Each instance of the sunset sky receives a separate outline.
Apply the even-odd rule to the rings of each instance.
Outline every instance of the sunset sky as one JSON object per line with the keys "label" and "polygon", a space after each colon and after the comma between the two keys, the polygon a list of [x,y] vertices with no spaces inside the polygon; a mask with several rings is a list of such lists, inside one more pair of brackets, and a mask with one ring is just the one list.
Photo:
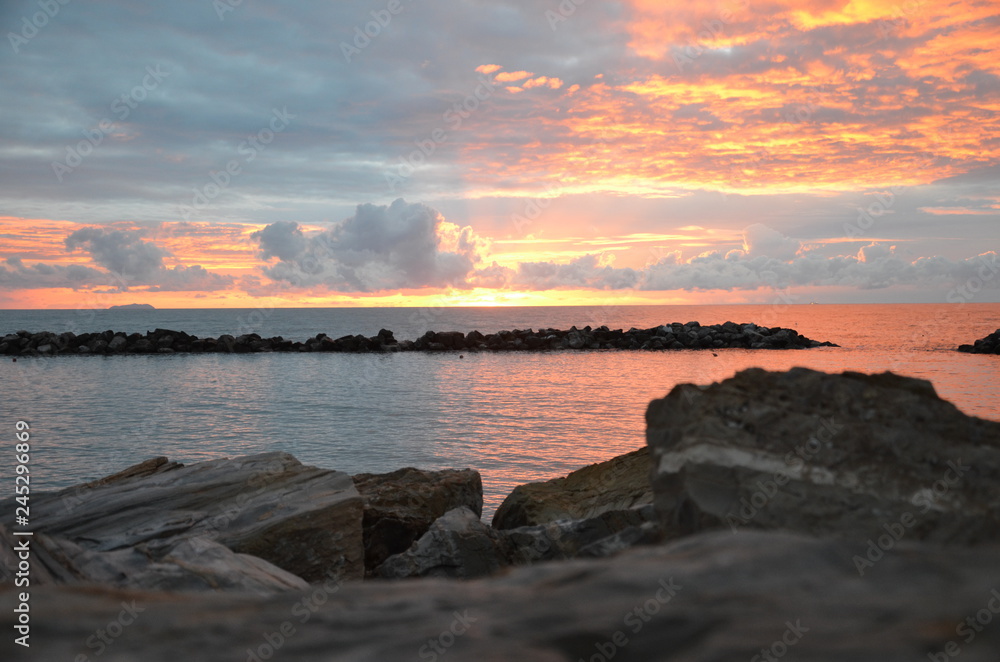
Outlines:
{"label": "sunset sky", "polygon": [[0,308],[70,308],[143,302],[166,308],[207,307],[781,302],[1000,302],[1000,6],[995,0],[787,0],[700,2],[565,0],[380,0],[321,2],[12,0],[0,8]]}

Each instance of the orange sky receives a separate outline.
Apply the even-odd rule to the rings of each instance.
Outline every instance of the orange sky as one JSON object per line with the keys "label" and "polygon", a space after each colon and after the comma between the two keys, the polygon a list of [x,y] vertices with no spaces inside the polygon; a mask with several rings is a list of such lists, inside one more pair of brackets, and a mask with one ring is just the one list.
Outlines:
{"label": "orange sky", "polygon": [[[801,299],[910,300],[944,300],[978,277],[983,297],[996,298],[999,280],[990,275],[1000,236],[1000,12],[995,1],[905,0],[727,0],[693,3],[630,0],[562,9],[484,4],[479,12],[433,7],[411,13],[361,53],[341,61],[340,38],[322,26],[355,24],[346,6],[304,8],[285,19],[296,36],[293,45],[250,28],[263,10],[251,8],[209,44],[199,35],[218,26],[163,6],[154,23],[125,4],[68,14],[1,68],[11,92],[0,105],[8,120],[0,132],[0,308],[97,307],[139,301],[163,307],[374,305],[511,305],[769,301],[787,289]],[[496,36],[505,12],[518,12],[520,29]],[[426,33],[450,43],[447,56],[426,44]],[[253,89],[229,84],[253,74]],[[131,30],[144,37],[140,46],[123,38]]]}

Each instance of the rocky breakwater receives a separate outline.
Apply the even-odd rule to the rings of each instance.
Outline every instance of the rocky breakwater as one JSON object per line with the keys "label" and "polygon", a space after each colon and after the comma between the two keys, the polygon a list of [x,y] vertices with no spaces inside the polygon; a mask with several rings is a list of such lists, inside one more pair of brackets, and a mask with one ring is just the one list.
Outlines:
{"label": "rocky breakwater", "polygon": [[703,326],[696,322],[666,324],[648,329],[610,329],[606,326],[564,330],[552,329],[501,331],[487,335],[479,332],[429,331],[416,340],[397,341],[392,331],[383,329],[375,336],[352,335],[333,339],[322,333],[303,342],[289,340],[279,336],[266,339],[255,333],[237,336],[225,335],[214,338],[202,338],[179,331],[159,329],[142,334],[108,331],[82,334],[20,331],[0,337],[0,355],[23,356],[203,353],[320,352],[339,352],[352,353],[417,351],[434,352],[461,351],[636,350],[720,349],[725,348],[758,349],[803,349],[836,345],[807,338],[793,329],[732,323]]}
{"label": "rocky breakwater", "polygon": [[938,396],[929,382],[888,373],[870,375],[857,373],[827,374],[798,367],[785,373],[751,369],[708,387],[679,385],[665,398],[651,402],[647,412],[647,439],[653,458],[652,485],[657,509],[668,536],[677,537],[708,529],[784,529],[817,536],[845,536],[858,540],[860,562],[873,561],[902,538],[952,544],[975,544],[1000,540],[1000,423],[968,416]]}
{"label": "rocky breakwater", "polygon": [[988,354],[1000,354],[1000,329],[983,338],[976,340],[973,345],[964,344],[957,347],[958,351],[967,353]]}

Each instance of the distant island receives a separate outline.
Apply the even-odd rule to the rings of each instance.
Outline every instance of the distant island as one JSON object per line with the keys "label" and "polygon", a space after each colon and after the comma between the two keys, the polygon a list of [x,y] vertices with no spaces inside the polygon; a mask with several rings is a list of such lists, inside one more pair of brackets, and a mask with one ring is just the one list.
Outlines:
{"label": "distant island", "polygon": [[129,304],[109,306],[108,310],[155,310],[154,306],[144,303],[133,303]]}

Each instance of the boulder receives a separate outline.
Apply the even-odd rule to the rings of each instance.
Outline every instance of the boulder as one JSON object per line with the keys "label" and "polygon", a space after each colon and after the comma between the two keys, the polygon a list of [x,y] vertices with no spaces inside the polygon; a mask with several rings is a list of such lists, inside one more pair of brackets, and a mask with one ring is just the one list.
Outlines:
{"label": "boulder", "polygon": [[[50,536],[67,540],[88,551],[104,552],[133,548],[154,541],[164,544],[202,537],[220,544],[237,554],[251,554],[307,581],[354,579],[363,577],[362,500],[350,476],[343,473],[306,466],[286,453],[270,453],[211,461],[167,469],[159,460],[126,470],[119,477],[53,493],[32,494],[32,526]],[[0,522],[10,527],[14,510],[12,498],[0,503]]]}
{"label": "boulder", "polygon": [[1000,540],[1000,424],[968,416],[937,396],[930,382],[887,373],[871,375],[849,372],[833,375],[797,367],[785,373],[751,369],[705,388],[687,384],[676,386],[667,397],[651,402],[646,413],[647,439],[653,458],[652,482],[656,506],[667,536],[679,536],[715,527],[783,529],[814,535],[840,535],[880,541],[882,535],[908,539],[961,544]]}
{"label": "boulder", "polygon": [[[749,531],[737,536],[724,532],[702,534],[667,545],[630,550],[615,558],[544,564],[514,569],[504,575],[466,582],[432,579],[310,587],[310,592],[249,598],[222,593],[191,596],[54,586],[31,587],[30,658],[40,660],[75,660],[84,651],[95,657],[85,643],[99,631],[115,634],[103,658],[155,662],[273,659],[289,662],[324,659],[364,662],[515,660],[520,662],[686,660],[794,660],[798,662],[932,660],[958,659],[962,662],[994,662],[1000,645],[1000,629],[995,625],[969,627],[967,619],[990,618],[1000,580],[997,548],[963,549],[904,543],[861,579],[852,563],[858,541],[813,538],[782,533]],[[6,591],[0,611],[0,657],[14,660],[22,648],[13,642],[18,616],[14,591]],[[119,620],[126,606],[139,613],[123,620]]]}
{"label": "boulder", "polygon": [[510,550],[504,536],[481,521],[480,517],[464,506],[449,511],[433,523],[427,532],[406,551],[390,557],[376,569],[377,575],[384,578],[432,577],[472,578],[492,574],[510,563]]}
{"label": "boulder", "polygon": [[[467,508],[455,508],[433,523],[429,530],[406,551],[388,558],[376,571],[377,576],[396,579],[414,577],[441,576],[465,579],[493,574],[508,566],[575,558],[586,548],[586,556],[604,556],[619,552],[633,545],[658,541],[655,513],[651,505],[638,509],[606,511],[592,518],[580,520],[561,520],[539,525],[500,530],[489,527]],[[651,524],[653,529],[638,529]]]}
{"label": "boulder", "polygon": [[[658,541],[658,525],[652,504],[640,508],[604,511],[591,518],[572,520],[559,520],[533,526],[527,526],[499,531],[508,543],[511,565],[524,565],[544,561],[571,559],[581,555],[582,550],[588,550],[582,554],[590,557],[604,556],[619,552],[635,544],[646,544]],[[638,529],[647,524],[651,526],[640,534]]]}
{"label": "boulder", "polygon": [[425,533],[434,521],[452,509],[464,506],[478,517],[482,514],[483,492],[480,474],[471,469],[459,470],[425,471],[413,468],[405,468],[386,474],[358,474],[352,479],[364,503],[363,530],[366,569],[369,574],[388,557],[407,550],[413,542]]}
{"label": "boulder", "polygon": [[[310,586],[304,580],[257,557],[235,553],[226,547],[203,537],[153,540],[130,547],[106,551],[88,550],[68,540],[39,533],[31,538],[32,569],[31,580],[34,585],[86,583],[133,590],[190,591],[212,591],[225,590],[259,594],[305,590]],[[23,539],[12,536],[0,524],[0,541],[4,541],[4,550],[11,550]],[[0,583],[13,581],[15,577],[9,569],[17,566],[9,562],[0,564]]]}
{"label": "boulder", "polygon": [[566,476],[542,482],[517,486],[496,511],[492,523],[495,528],[504,529],[542,524],[562,519],[587,519],[608,511],[629,509],[652,503],[653,497],[649,479],[651,466],[648,447],[624,455],[579,469]]}
{"label": "boulder", "polygon": [[962,344],[958,347],[958,351],[969,353],[990,354],[1000,354],[1000,328],[998,330],[982,338],[975,341],[973,345]]}

